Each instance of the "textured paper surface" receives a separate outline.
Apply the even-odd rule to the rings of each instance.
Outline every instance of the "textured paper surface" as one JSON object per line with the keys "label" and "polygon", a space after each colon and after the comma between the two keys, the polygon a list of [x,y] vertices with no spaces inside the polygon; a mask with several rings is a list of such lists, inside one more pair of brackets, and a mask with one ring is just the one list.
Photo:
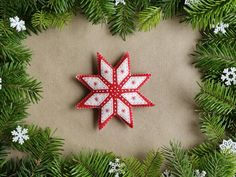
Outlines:
{"label": "textured paper surface", "polygon": [[[28,121],[35,123],[43,127],[49,126],[53,129],[57,129],[56,134],[65,139],[65,153],[76,152],[85,148],[113,151],[120,155],[131,155],[142,157],[149,150],[158,148],[164,145],[168,145],[170,140],[175,140],[179,141],[186,146],[191,146],[201,141],[202,137],[198,125],[198,116],[195,112],[195,107],[193,99],[199,90],[199,88],[196,82],[199,81],[199,72],[191,65],[192,59],[190,55],[193,51],[196,43],[199,36],[198,32],[192,30],[191,27],[184,24],[180,24],[177,19],[164,21],[156,29],[146,33],[138,32],[128,38],[127,41],[123,41],[120,37],[111,35],[106,26],[97,25],[93,25],[82,17],[75,17],[70,24],[62,30],[49,29],[38,36],[33,35],[26,40],[25,44],[31,48],[33,52],[33,59],[29,71],[34,77],[42,81],[43,89],[43,99],[37,104],[31,106],[29,110],[30,114]],[[151,73],[152,77],[141,89],[142,93],[154,102],[156,106],[149,108],[133,108],[134,128],[132,129],[119,120],[114,118],[109,122],[105,128],[99,131],[97,123],[97,110],[88,109],[76,110],[75,106],[89,91],[75,79],[76,74],[97,74],[96,55],[97,50],[100,52],[114,65],[127,50],[130,54],[131,58],[131,71],[133,74],[138,73]]]}

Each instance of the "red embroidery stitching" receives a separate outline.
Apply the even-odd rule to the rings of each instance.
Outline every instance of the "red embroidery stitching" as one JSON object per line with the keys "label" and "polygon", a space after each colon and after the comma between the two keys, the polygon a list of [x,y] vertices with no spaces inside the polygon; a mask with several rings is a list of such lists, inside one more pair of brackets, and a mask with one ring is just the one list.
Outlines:
{"label": "red embroidery stitching", "polygon": [[[97,53],[98,69],[98,75],[82,75],[78,74],[76,77],[79,81],[87,87],[91,92],[75,106],[77,109],[84,108],[100,108],[99,115],[99,129],[103,128],[113,116],[119,117],[121,119],[132,128],[133,124],[132,112],[131,107],[154,106],[154,104],[140,93],[139,92],[139,88],[152,76],[149,74],[130,74],[130,58],[128,52],[124,55],[115,67],[112,67],[107,61],[101,54]],[[111,100],[113,102],[112,109],[107,108]],[[92,78],[96,79],[91,82],[90,84],[88,80]],[[123,93],[129,94],[126,97],[122,96]],[[96,94],[91,103],[90,98],[95,95]],[[131,82],[127,83],[130,78],[132,78]],[[108,68],[102,71],[102,67]],[[99,89],[99,82],[101,87]],[[131,84],[129,89],[129,83]],[[125,85],[125,88],[122,87]],[[112,73],[108,71],[112,71]],[[120,72],[117,71],[120,70]]]}

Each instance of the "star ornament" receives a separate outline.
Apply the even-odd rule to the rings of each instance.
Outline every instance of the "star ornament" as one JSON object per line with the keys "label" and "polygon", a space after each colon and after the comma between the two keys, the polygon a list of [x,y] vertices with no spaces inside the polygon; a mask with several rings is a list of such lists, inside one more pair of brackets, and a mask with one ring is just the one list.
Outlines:
{"label": "star ornament", "polygon": [[115,67],[112,67],[107,61],[101,54],[97,53],[98,71],[98,75],[78,75],[75,77],[91,91],[86,97],[79,102],[76,106],[77,109],[86,108],[99,108],[99,129],[102,129],[108,122],[112,117],[116,116],[122,120],[132,128],[133,126],[132,110],[130,109],[133,107],[139,107],[154,106],[154,104],[139,92],[139,88],[150,78],[151,74],[130,74],[130,58],[128,52],[124,55]]}

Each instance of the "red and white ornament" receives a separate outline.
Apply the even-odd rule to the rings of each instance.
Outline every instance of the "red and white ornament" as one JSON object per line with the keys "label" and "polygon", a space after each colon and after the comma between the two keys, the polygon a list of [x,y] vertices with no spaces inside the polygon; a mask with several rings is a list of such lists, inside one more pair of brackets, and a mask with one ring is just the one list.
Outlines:
{"label": "red and white ornament", "polygon": [[88,88],[91,92],[80,102],[76,106],[77,109],[84,108],[100,108],[99,117],[99,129],[103,128],[113,116],[120,118],[132,128],[133,124],[132,112],[131,107],[146,106],[153,106],[154,104],[139,92],[139,88],[150,78],[151,74],[130,74],[130,58],[128,53],[125,54],[114,68],[113,68],[101,54],[97,53],[98,69],[98,75],[77,75],[76,78]]}

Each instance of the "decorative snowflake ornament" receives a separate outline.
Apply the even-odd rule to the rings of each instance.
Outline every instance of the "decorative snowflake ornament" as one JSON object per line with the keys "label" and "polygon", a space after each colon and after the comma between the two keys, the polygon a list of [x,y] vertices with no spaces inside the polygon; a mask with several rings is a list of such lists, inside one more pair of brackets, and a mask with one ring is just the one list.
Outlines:
{"label": "decorative snowflake ornament", "polygon": [[236,67],[230,67],[232,68],[227,68],[223,70],[223,72],[221,76],[221,79],[227,86],[234,85],[236,84]]}
{"label": "decorative snowflake ornament", "polygon": [[25,30],[26,30],[25,23],[22,19],[21,21],[18,16],[16,16],[12,18],[9,18],[10,22],[10,26],[13,28],[17,28],[15,29],[19,32]]}
{"label": "decorative snowflake ornament", "polygon": [[112,173],[116,174],[115,175],[115,177],[119,177],[119,175],[121,175],[125,173],[124,167],[125,169],[125,164],[120,162],[120,159],[116,158],[118,159],[115,159],[115,162],[110,162],[109,164],[111,168],[109,170],[110,175]]}
{"label": "decorative snowflake ornament", "polygon": [[228,139],[230,140],[223,140],[223,143],[219,145],[219,146],[221,150],[221,151],[226,152],[224,151],[228,151],[232,153],[236,153],[236,142],[233,142],[232,139]]}
{"label": "decorative snowflake ornament", "polygon": [[154,104],[145,97],[139,92],[139,88],[150,78],[150,74],[130,74],[130,58],[128,53],[125,54],[117,65],[113,68],[106,60],[102,55],[98,53],[97,55],[98,67],[99,75],[77,75],[76,78],[92,91],[79,103],[75,106],[79,109],[82,108],[100,108],[99,119],[99,129],[103,128],[114,115],[121,119],[126,123],[132,128],[133,124],[132,112],[131,107],[144,106],[153,106]]}
{"label": "decorative snowflake ornament", "polygon": [[207,173],[205,172],[207,171],[204,171],[200,172],[199,170],[195,170],[195,177],[205,177]]}
{"label": "decorative snowflake ornament", "polygon": [[24,142],[24,141],[29,139],[29,136],[27,135],[28,131],[28,129],[24,128],[20,127],[22,126],[17,126],[16,130],[11,131],[11,133],[13,137],[12,141],[15,142],[17,142],[22,145]]}
{"label": "decorative snowflake ornament", "polygon": [[120,3],[122,3],[124,6],[126,4],[125,0],[115,0],[115,6],[116,6]]}
{"label": "decorative snowflake ornament", "polygon": [[215,35],[216,34],[220,32],[224,34],[226,33],[226,28],[230,27],[229,26],[229,24],[225,24],[223,22],[219,23],[217,25],[213,25]]}
{"label": "decorative snowflake ornament", "polygon": [[2,78],[0,78],[0,91],[2,88]]}
{"label": "decorative snowflake ornament", "polygon": [[162,174],[162,177],[174,177],[174,175],[172,175],[170,171],[166,169]]}

